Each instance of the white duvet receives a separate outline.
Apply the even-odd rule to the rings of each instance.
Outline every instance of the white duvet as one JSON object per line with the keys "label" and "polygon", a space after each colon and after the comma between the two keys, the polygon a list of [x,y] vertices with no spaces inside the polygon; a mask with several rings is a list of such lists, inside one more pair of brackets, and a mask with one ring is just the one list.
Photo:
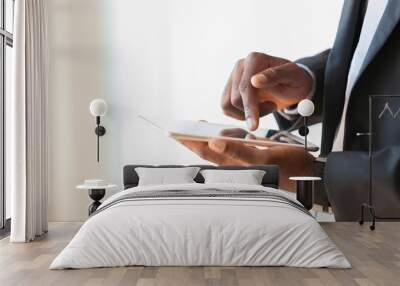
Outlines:
{"label": "white duvet", "polygon": [[[349,268],[350,264],[313,217],[287,204],[255,199],[211,198],[202,198],[168,199],[162,198],[137,201],[124,201],[110,206],[87,220],[72,240],[51,264],[49,269],[105,267],[136,265],[155,266],[279,266]],[[279,193],[289,197],[286,192],[260,186],[220,184],[182,184],[172,185],[138,187],[119,192],[105,201],[100,208],[106,206],[122,196],[134,192],[173,190],[202,190],[206,187],[230,190],[262,190]]]}

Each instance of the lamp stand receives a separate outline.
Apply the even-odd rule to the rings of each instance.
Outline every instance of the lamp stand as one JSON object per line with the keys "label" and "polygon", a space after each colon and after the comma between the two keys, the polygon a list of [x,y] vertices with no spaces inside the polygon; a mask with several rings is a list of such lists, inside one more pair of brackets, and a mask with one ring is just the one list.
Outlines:
{"label": "lamp stand", "polygon": [[304,121],[304,125],[300,127],[298,131],[300,135],[304,137],[304,149],[306,153],[308,150],[308,138],[307,136],[309,132],[309,130],[307,126],[308,123],[307,116],[303,116]]}
{"label": "lamp stand", "polygon": [[305,141],[305,145],[304,143],[305,148],[305,152],[307,152],[308,148],[307,147],[307,137],[309,130],[308,132],[307,121],[307,116],[304,116],[304,125],[305,133],[304,131],[305,135],[304,134]]}
{"label": "lamp stand", "polygon": [[97,136],[97,162],[99,162],[99,147],[100,149],[99,142],[99,137],[104,135],[106,133],[106,129],[102,126],[100,124],[100,116],[96,116],[96,123],[97,127],[95,129],[95,133]]}

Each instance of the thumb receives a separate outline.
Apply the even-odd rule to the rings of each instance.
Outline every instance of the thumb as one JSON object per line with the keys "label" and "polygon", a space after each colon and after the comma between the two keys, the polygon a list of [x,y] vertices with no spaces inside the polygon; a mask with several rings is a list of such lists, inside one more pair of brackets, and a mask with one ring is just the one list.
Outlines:
{"label": "thumb", "polygon": [[285,84],[293,82],[295,80],[299,67],[294,63],[287,63],[282,65],[269,68],[263,71],[252,76],[251,81],[252,85],[256,88],[270,88],[275,86],[279,84]]}

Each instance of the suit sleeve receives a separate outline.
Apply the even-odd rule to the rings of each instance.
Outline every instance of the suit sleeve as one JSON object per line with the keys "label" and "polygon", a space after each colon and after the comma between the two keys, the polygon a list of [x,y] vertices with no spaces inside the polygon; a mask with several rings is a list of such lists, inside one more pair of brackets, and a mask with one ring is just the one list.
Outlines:
{"label": "suit sleeve", "polygon": [[[310,117],[308,121],[310,125],[318,123],[322,121],[323,97],[324,80],[326,63],[330,52],[330,48],[314,56],[300,59],[295,62],[306,66],[313,73],[315,80],[315,91],[311,98],[315,106],[314,114]],[[299,115],[288,118],[287,116],[283,116],[279,112],[275,112],[274,116],[278,124],[280,129],[284,130],[289,128],[296,129],[301,126],[302,122]]]}

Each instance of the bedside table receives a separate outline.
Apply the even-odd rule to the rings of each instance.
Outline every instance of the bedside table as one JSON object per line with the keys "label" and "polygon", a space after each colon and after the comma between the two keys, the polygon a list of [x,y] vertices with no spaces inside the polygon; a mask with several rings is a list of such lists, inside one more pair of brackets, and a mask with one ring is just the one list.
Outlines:
{"label": "bedside table", "polygon": [[103,183],[95,185],[85,182],[84,184],[76,186],[77,189],[83,189],[88,190],[88,194],[91,199],[93,200],[92,204],[90,204],[88,208],[88,212],[89,216],[94,212],[97,210],[97,209],[101,204],[100,200],[104,197],[107,189],[113,189],[117,187],[117,185]]}
{"label": "bedside table", "polygon": [[322,179],[319,177],[314,177],[300,176],[298,177],[290,177],[289,179],[293,181],[296,181],[297,188],[296,189],[296,199],[303,204],[303,205],[307,210],[311,210],[313,206],[314,202],[314,182],[319,181]]}

